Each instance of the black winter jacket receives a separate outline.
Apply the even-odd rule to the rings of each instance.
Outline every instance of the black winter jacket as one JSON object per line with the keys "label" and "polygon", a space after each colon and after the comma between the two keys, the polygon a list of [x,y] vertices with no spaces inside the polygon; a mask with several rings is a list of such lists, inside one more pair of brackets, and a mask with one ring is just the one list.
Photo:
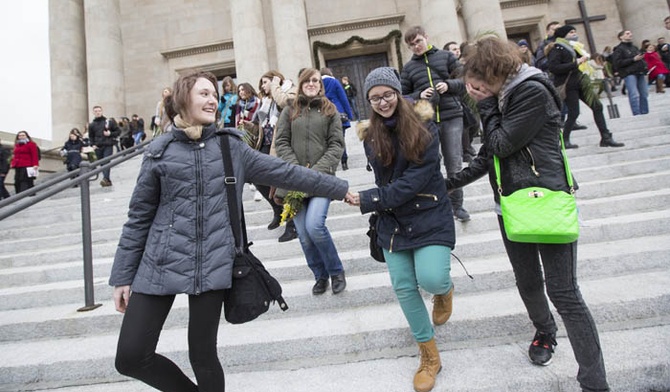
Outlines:
{"label": "black winter jacket", "polygon": [[[108,119],[103,116],[94,119],[89,125],[89,136],[91,140],[91,144],[98,147],[112,146],[116,144],[116,138],[118,138],[121,132],[121,130],[113,119]],[[105,130],[109,130],[111,134],[108,136],[103,135]]]}
{"label": "black winter jacket", "polygon": [[10,155],[11,157],[11,151],[8,149],[0,145],[0,174],[6,175],[9,171],[10,167],[9,160]]}
{"label": "black winter jacket", "polygon": [[614,69],[618,72],[621,78],[634,74],[646,74],[647,70],[647,65],[644,59],[636,61],[635,62],[634,57],[640,54],[640,50],[630,42],[622,42],[614,48],[612,56],[611,56]]}
{"label": "black winter jacket", "polygon": [[435,111],[434,120],[438,122],[463,116],[461,97],[465,90],[464,82],[460,79],[450,79],[451,75],[456,72],[461,65],[453,53],[433,47],[420,56],[414,55],[404,66],[401,73],[402,94],[411,97],[416,101],[420,100],[420,93],[429,87],[433,87],[440,82],[446,82],[449,88],[445,94],[435,94],[440,98],[430,102],[435,104]]}
{"label": "black winter jacket", "polygon": [[402,130],[389,129],[395,146],[396,156],[391,166],[385,167],[377,160],[365,134],[365,130],[361,131],[366,154],[375,174],[375,182],[377,187],[360,192],[360,209],[363,214],[371,212],[378,212],[377,228],[379,245],[391,251],[401,251],[431,245],[441,245],[453,248],[455,244],[455,232],[452,208],[440,170],[440,145],[437,126],[431,121],[432,113],[429,102],[422,100],[417,106],[425,103],[429,114],[424,117],[426,127],[432,135],[432,140],[422,157],[422,163],[418,164],[407,161],[401,152],[397,135]]}
{"label": "black winter jacket", "polygon": [[581,86],[580,80],[582,74],[578,67],[576,60],[576,55],[562,45],[556,43],[552,43],[547,56],[548,69],[553,76],[553,82],[554,86],[561,86],[566,80],[569,77],[567,89],[572,90],[578,90]]}
{"label": "black winter jacket", "polygon": [[494,154],[499,157],[501,164],[501,181],[503,194],[508,195],[519,189],[532,186],[539,186],[554,190],[569,191],[560,144],[560,113],[561,101],[551,83],[543,74],[537,74],[526,78],[508,91],[500,109],[497,96],[481,100],[478,105],[483,124],[483,144],[477,156],[469,166],[446,181],[448,189],[464,186],[482,177],[488,172],[496,203],[499,204],[493,159]]}

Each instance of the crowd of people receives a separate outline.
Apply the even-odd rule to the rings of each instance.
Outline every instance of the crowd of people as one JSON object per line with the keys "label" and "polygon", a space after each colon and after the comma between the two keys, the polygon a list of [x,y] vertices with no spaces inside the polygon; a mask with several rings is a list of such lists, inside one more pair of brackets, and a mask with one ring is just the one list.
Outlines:
{"label": "crowd of people", "polygon": [[[196,165],[205,179],[213,175],[182,151],[194,148],[190,142],[211,139],[216,134],[235,134],[238,138],[230,152],[244,169],[241,179],[272,207],[273,215],[267,229],[272,230],[287,222],[281,241],[298,238],[314,281],[310,292],[317,297],[330,288],[335,296],[346,289],[345,269],[325,221],[332,200],[341,200],[375,217],[371,221],[390,276],[391,284],[419,350],[420,364],[412,382],[416,392],[432,391],[442,366],[434,329],[448,322],[453,311],[454,286],[451,279],[451,253],[456,241],[455,221],[467,222],[471,217],[464,207],[463,187],[488,174],[502,238],[520,296],[535,330],[527,354],[532,365],[549,366],[556,347],[558,326],[548,304],[551,300],[562,319],[578,366],[577,380],[583,391],[609,391],[598,330],[576,282],[577,241],[567,244],[519,243],[507,238],[499,204],[501,198],[528,184],[570,192],[562,148],[578,148],[570,139],[583,100],[592,111],[600,136],[599,147],[622,147],[608,129],[593,78],[611,83],[616,75],[623,79],[634,115],[647,114],[647,73],[654,76],[660,94],[668,78],[662,67],[665,46],[638,51],[628,30],[617,35],[621,42],[609,53],[589,55],[578,39],[574,26],[552,22],[547,28],[547,38],[539,44],[536,57],[527,41],[511,42],[490,34],[470,43],[449,42],[438,50],[420,25],[406,30],[403,40],[413,54],[400,71],[387,66],[371,70],[360,90],[344,75],[337,79],[330,69],[302,68],[295,82],[273,69],[263,74],[257,85],[225,78],[219,94],[215,78],[207,73],[182,75],[157,106],[156,123],[164,134],[151,144],[151,159],[145,159],[130,209],[110,279],[118,311],[125,312],[116,363],[120,372],[160,388],[166,381],[156,375],[173,373],[170,385],[183,385],[185,390],[213,390],[223,384],[223,371],[216,355],[216,321],[220,315],[221,290],[228,288],[231,260],[221,256],[204,274],[199,268],[181,270],[173,254],[189,254],[197,266],[215,253],[185,252],[177,246],[200,246],[204,249],[219,249],[204,242],[226,241],[218,236],[196,235],[192,241],[167,241],[174,250],[160,248],[166,232],[187,237],[193,233],[176,230],[161,203],[186,203],[195,194],[174,192],[181,187],[195,187],[199,177],[176,175],[174,164]],[[204,323],[189,326],[191,357],[198,387],[169,360],[155,353],[155,335],[144,341],[148,326],[157,335],[177,293],[190,294],[190,316]],[[334,175],[338,169],[348,170],[344,132],[361,117],[354,97],[362,93],[371,110],[369,120],[356,125],[375,184],[369,189],[343,192],[347,185]],[[202,211],[193,207],[184,219],[196,222],[203,212],[227,226],[225,211]],[[502,195],[493,179],[494,155],[504,169]],[[217,145],[201,144],[201,154],[219,152]],[[162,196],[162,181],[171,181],[171,198]],[[422,290],[432,294],[432,314],[423,301]],[[474,136],[482,136],[479,152],[472,145]],[[150,351],[150,367],[139,355]],[[202,196],[220,198],[224,190]]]}
{"label": "crowd of people", "polygon": [[[449,42],[440,49],[431,43],[428,33],[419,25],[406,30],[403,40],[413,54],[400,71],[387,66],[370,71],[360,91],[345,74],[337,78],[330,69],[302,68],[294,82],[275,69],[265,72],[255,85],[225,77],[220,86],[212,73],[195,71],[181,75],[172,87],[164,88],[150,124],[154,140],[147,149],[109,279],[117,310],[125,313],[115,362],[118,371],[162,390],[220,391],[225,379],[215,346],[224,291],[231,285],[232,244],[229,219],[221,153],[233,156],[239,197],[247,183],[256,201],[266,200],[273,212],[268,231],[287,224],[279,242],[298,239],[314,281],[310,292],[317,297],[330,289],[335,296],[346,289],[345,269],[325,220],[332,200],[341,200],[374,217],[373,223],[396,296],[420,352],[420,365],[413,378],[414,391],[431,392],[442,366],[434,329],[450,320],[455,289],[451,279],[451,254],[456,242],[455,221],[466,222],[471,218],[464,206],[463,187],[489,174],[502,240],[516,280],[517,289],[536,330],[528,349],[528,357],[534,365],[549,366],[555,349],[558,328],[548,304],[551,299],[563,321],[579,369],[577,379],[583,391],[609,391],[597,328],[576,282],[577,242],[558,245],[513,242],[506,237],[499,198],[529,184],[569,192],[561,147],[578,148],[569,138],[577,123],[580,99],[590,108],[601,137],[599,147],[622,147],[607,127],[598,93],[617,90],[622,79],[633,115],[648,114],[647,93],[651,82],[661,94],[669,81],[670,51],[663,38],[635,47],[631,30],[620,31],[616,47],[591,55],[580,42],[574,26],[551,22],[534,55],[528,41],[510,42],[490,34],[470,43]],[[83,133],[73,127],[61,151],[68,171],[77,169],[82,159],[104,159],[118,150],[140,144],[146,137],[143,120],[137,114],[117,120],[104,116],[102,107],[96,105]],[[157,341],[176,294],[189,294],[189,351],[197,386],[171,361],[155,352]],[[355,99],[360,92],[370,106],[370,121],[357,123],[358,132],[375,183],[368,189],[355,191],[335,175],[338,168],[349,170],[345,136],[353,121],[362,121]],[[26,131],[18,132],[11,160],[4,149],[0,157],[0,199],[10,197],[3,184],[10,166],[15,169],[16,193],[32,188],[39,166],[39,150]],[[503,195],[494,180],[494,155],[505,169]],[[421,289],[433,295],[432,315],[423,301]],[[100,186],[112,186],[110,168],[105,169]],[[230,151],[221,148],[219,136],[230,138]],[[482,136],[479,152],[472,146],[475,135]]]}

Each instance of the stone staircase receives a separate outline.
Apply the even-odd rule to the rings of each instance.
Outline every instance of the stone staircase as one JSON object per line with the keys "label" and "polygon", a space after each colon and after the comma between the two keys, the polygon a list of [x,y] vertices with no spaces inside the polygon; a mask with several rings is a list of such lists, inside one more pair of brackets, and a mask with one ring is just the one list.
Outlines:
{"label": "stone staircase", "polygon": [[[612,391],[670,391],[670,161],[670,96],[650,95],[651,115],[631,117],[624,97],[615,98],[623,118],[607,121],[617,140],[627,144],[621,149],[597,148],[599,137],[587,108],[579,119],[590,129],[573,133],[573,139],[581,148],[569,152],[571,166],[580,186],[578,201],[582,223],[579,252],[579,274],[581,289],[598,325]],[[256,321],[243,325],[221,323],[218,349],[230,391],[411,391],[411,379],[418,363],[416,346],[393,293],[385,266],[372,260],[367,253],[367,216],[341,202],[332,202],[328,224],[347,271],[348,287],[341,295],[311,296],[312,278],[297,241],[279,244],[276,240],[283,230],[267,231],[271,212],[265,201],[253,202],[251,192],[245,192],[244,201],[251,248],[282,283],[290,310],[282,314],[276,306]],[[76,312],[84,303],[80,218],[78,190],[73,189],[0,222],[3,240],[0,244],[0,391],[57,390],[63,392],[88,391],[151,391],[149,387],[119,375],[112,365],[122,316],[114,311],[107,279],[140,163],[139,157],[112,170],[113,188],[92,187],[93,245],[96,302],[104,306],[89,312]],[[434,391],[577,391],[576,364],[561,324],[555,360],[550,367],[532,367],[525,354],[534,332],[518,294],[498,231],[490,186],[485,178],[465,188],[465,205],[473,217],[469,223],[457,223],[456,253],[474,278],[470,279],[455,260],[451,263],[455,286],[454,315],[447,324],[436,329],[444,367]],[[178,295],[157,349],[189,370],[186,336],[187,297]],[[355,190],[369,188],[373,177],[366,169],[361,145],[352,129],[347,136],[350,170],[338,173]]]}

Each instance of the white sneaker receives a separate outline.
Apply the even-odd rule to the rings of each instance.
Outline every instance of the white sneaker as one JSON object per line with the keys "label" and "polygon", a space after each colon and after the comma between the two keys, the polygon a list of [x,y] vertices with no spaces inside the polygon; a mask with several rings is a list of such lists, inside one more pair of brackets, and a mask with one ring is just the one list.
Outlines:
{"label": "white sneaker", "polygon": [[256,191],[254,195],[254,201],[258,202],[262,200],[263,198],[262,194],[258,191]]}
{"label": "white sneaker", "polygon": [[256,191],[256,188],[254,184],[249,184],[249,190],[253,192],[254,191]]}

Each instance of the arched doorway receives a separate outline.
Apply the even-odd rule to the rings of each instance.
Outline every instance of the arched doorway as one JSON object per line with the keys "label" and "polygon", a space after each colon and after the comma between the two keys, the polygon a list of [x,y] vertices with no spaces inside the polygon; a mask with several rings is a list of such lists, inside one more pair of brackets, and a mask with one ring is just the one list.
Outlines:
{"label": "arched doorway", "polygon": [[342,76],[348,76],[351,83],[354,85],[358,92],[355,100],[361,119],[367,119],[369,116],[369,106],[365,98],[365,93],[363,90],[365,78],[370,71],[378,67],[388,66],[389,62],[386,53],[377,53],[375,54],[363,55],[359,56],[326,60],[326,66],[332,70],[335,77],[340,81]]}

